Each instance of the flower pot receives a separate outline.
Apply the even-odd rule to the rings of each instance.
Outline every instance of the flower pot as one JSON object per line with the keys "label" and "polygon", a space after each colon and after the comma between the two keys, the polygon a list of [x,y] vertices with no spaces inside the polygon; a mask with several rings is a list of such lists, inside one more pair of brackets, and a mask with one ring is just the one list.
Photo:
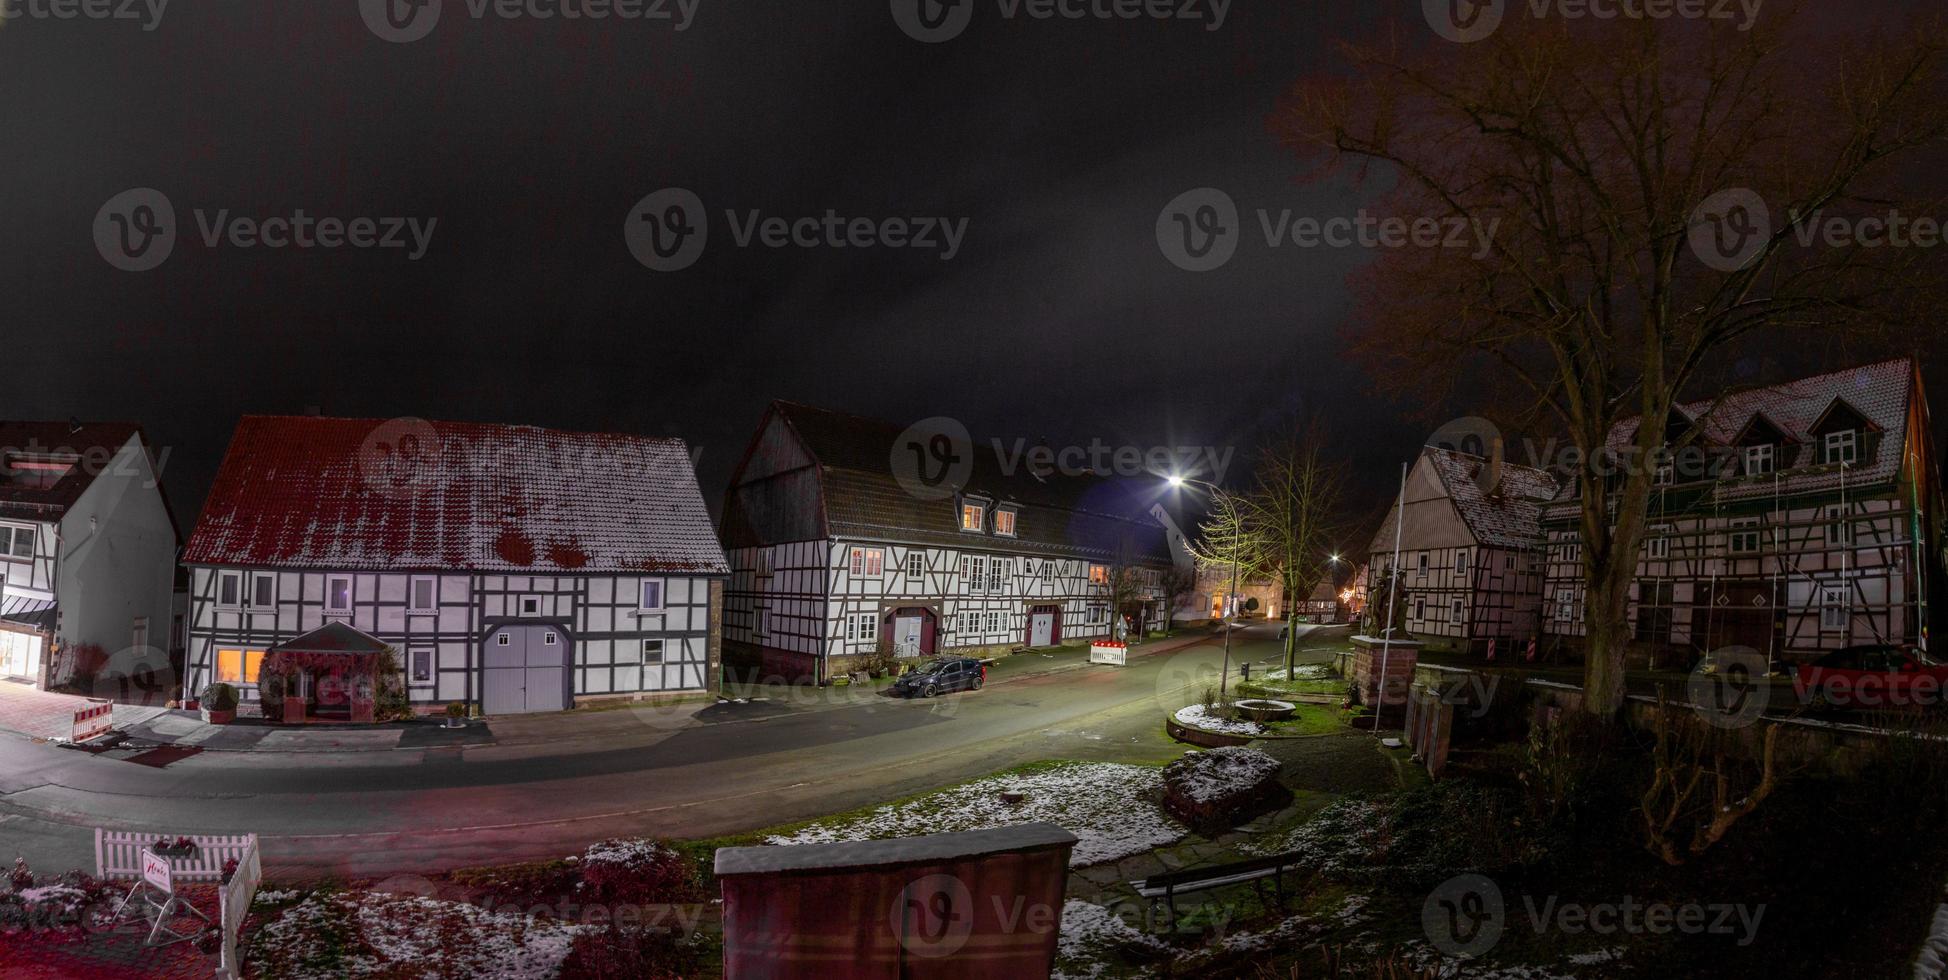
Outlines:
{"label": "flower pot", "polygon": [[221,725],[231,724],[236,718],[236,709],[222,710],[205,708],[200,710],[203,720],[207,723]]}

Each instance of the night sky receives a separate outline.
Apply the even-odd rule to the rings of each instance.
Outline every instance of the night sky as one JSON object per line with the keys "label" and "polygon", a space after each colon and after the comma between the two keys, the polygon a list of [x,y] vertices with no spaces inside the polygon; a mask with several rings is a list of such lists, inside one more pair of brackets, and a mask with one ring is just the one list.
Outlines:
{"label": "night sky", "polygon": [[[1087,443],[1237,446],[1242,463],[1273,418],[1321,412],[1367,500],[1388,498],[1397,468],[1439,419],[1410,420],[1347,356],[1348,275],[1365,259],[1360,250],[1245,247],[1221,270],[1185,273],[1159,253],[1154,225],[1165,201],[1200,185],[1225,189],[1246,213],[1261,207],[1351,215],[1360,200],[1346,185],[1299,185],[1297,163],[1269,132],[1267,116],[1296,79],[1330,62],[1332,39],[1376,30],[1369,4],[1230,3],[1218,31],[1205,1],[1192,21],[1004,18],[999,0],[977,2],[964,34],[929,45],[904,35],[885,4],[700,2],[684,31],[667,21],[472,18],[464,0],[448,0],[430,36],[391,44],[367,28],[356,0],[324,2],[168,4],[153,31],[142,21],[17,18],[0,29],[1,159],[8,383],[0,392],[0,417],[129,419],[171,453],[164,479],[183,523],[191,522],[239,414],[319,411],[341,416],[449,418],[678,435],[701,447],[701,475],[712,510],[768,399],[782,398],[900,421],[947,414],[979,433]],[[947,262],[937,249],[736,247],[724,210],[780,217],[965,218],[965,241]],[[231,216],[437,219],[426,255],[411,262],[402,249],[207,248],[198,224],[227,209]],[[691,268],[657,273],[633,259],[622,233],[636,201],[666,186],[694,191],[710,215],[709,245]],[[173,253],[152,272],[121,272],[96,252],[92,228],[105,201],[138,186],[166,194],[180,225]]]}

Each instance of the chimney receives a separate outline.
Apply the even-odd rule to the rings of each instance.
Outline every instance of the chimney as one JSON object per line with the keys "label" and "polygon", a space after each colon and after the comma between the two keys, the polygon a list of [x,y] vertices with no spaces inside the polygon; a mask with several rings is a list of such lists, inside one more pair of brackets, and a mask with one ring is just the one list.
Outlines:
{"label": "chimney", "polygon": [[1484,496],[1494,496],[1498,493],[1503,474],[1504,444],[1501,436],[1497,435],[1492,438],[1488,447],[1488,458],[1477,473],[1477,482]]}

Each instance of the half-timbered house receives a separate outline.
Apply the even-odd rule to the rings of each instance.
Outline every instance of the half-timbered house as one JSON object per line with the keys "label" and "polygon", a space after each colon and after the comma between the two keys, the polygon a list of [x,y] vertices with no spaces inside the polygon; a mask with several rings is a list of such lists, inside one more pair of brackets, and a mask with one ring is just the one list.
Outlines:
{"label": "half-timbered house", "polygon": [[[1542,470],[1437,447],[1426,447],[1408,475],[1403,499],[1395,503],[1370,544],[1368,587],[1382,617],[1389,601],[1403,611],[1407,631],[1441,646],[1482,650],[1493,640],[1506,647],[1538,637],[1542,590],[1540,512],[1555,494],[1555,480]],[[1396,594],[1384,591],[1384,579],[1393,561],[1398,523],[1400,571]]]}
{"label": "half-timbered house", "polygon": [[[216,680],[239,686],[247,707],[256,702],[259,667],[267,650],[333,623],[343,623],[391,647],[416,709],[468,702],[490,715],[557,710],[600,700],[708,693],[718,686],[718,621],[728,569],[681,440],[472,423],[248,416],[234,437],[182,559],[190,574],[188,694]],[[313,704],[312,714],[330,717],[334,704]],[[314,701],[332,692],[305,690]]]}
{"label": "half-timbered house", "polygon": [[[168,685],[172,586],[179,536],[160,484],[160,462],[140,429],[133,424],[0,421],[0,677],[19,678],[40,686],[92,677],[96,680],[162,678],[160,688]],[[87,693],[134,694],[132,688],[103,686]]]}
{"label": "half-timbered house", "polygon": [[722,523],[732,574],[726,601],[724,631],[727,649],[769,673],[795,678],[828,678],[876,651],[911,658],[950,650],[971,652],[1047,646],[1111,633],[1119,616],[1139,629],[1163,620],[1164,572],[1190,563],[1180,535],[1138,494],[1107,480],[1024,471],[1005,472],[994,455],[976,449],[967,481],[938,493],[916,494],[900,483],[891,466],[899,425],[779,401],[769,408],[727,491]]}
{"label": "half-timbered house", "polygon": [[[1938,469],[1919,369],[1911,359],[1897,359],[1680,405],[1665,422],[1667,451],[1655,459],[1649,523],[1628,602],[1634,639],[1655,646],[1688,646],[1707,651],[1733,645],[1748,646],[1779,660],[1797,661],[1844,645],[1879,642],[1927,643],[1929,591],[1940,586]],[[1547,511],[1546,630],[1560,637],[1586,635],[1580,503],[1573,483]],[[1607,443],[1617,458],[1632,444],[1639,421],[1631,418],[1614,429]]]}

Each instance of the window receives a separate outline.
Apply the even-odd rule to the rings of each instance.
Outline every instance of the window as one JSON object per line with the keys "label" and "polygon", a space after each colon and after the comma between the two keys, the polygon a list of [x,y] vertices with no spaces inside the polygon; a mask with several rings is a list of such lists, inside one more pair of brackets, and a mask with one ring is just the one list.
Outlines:
{"label": "window", "polygon": [[1857,430],[1848,429],[1827,433],[1823,439],[1823,462],[1830,464],[1837,463],[1853,463],[1857,461]]}
{"label": "window", "polygon": [[1460,574],[1465,576],[1469,569],[1469,555],[1465,548],[1456,552],[1455,567],[1455,571]]}
{"label": "window", "polygon": [[1049,559],[1044,559],[1041,563],[1040,569],[1041,573],[1041,577],[1044,582],[1052,582],[1056,571],[1056,561]]}
{"label": "window", "polygon": [[546,631],[543,636],[543,645],[550,646],[556,645],[558,638],[558,634],[552,631]]}
{"label": "window", "polygon": [[1011,573],[1013,560],[1001,558],[994,558],[990,560],[989,585],[989,591],[995,593],[1005,592],[1007,579]]}
{"label": "window", "polygon": [[983,556],[962,556],[963,575],[967,585],[967,589],[972,592],[981,592],[985,590],[986,562]]}
{"label": "window", "polygon": [[1761,536],[1757,518],[1740,518],[1731,520],[1727,543],[1729,554],[1754,554],[1760,550]]}
{"label": "window", "polygon": [[1575,617],[1574,598],[1574,590],[1565,588],[1556,590],[1556,618],[1560,621],[1566,622],[1573,621]]}
{"label": "window", "polygon": [[264,651],[258,650],[218,649],[216,663],[216,681],[233,684],[256,684]]}
{"label": "window", "polygon": [[1013,536],[1015,532],[1016,514],[1013,510],[999,509],[994,514],[994,534]]}
{"label": "window", "polygon": [[534,596],[524,596],[519,598],[519,608],[522,616],[536,616],[541,614],[541,598]]}
{"label": "window", "polygon": [[353,580],[350,576],[331,576],[327,578],[326,601],[326,610],[331,611],[348,611],[352,608]]}
{"label": "window", "polygon": [[1464,617],[1464,600],[1457,598],[1452,601],[1451,614],[1451,622],[1458,624],[1462,622]]}
{"label": "window", "polygon": [[850,573],[856,576],[879,576],[883,574],[884,553],[882,549],[852,548],[850,552]]}
{"label": "window", "polygon": [[31,560],[35,553],[35,530],[30,527],[0,525],[0,558]]}
{"label": "window", "polygon": [[916,549],[907,555],[905,566],[906,576],[915,579],[923,577],[925,568],[925,555]]}
{"label": "window", "polygon": [[1659,560],[1668,559],[1670,555],[1670,540],[1669,536],[1670,528],[1666,527],[1653,527],[1645,543],[1647,556],[1652,559]]}
{"label": "window", "polygon": [[148,648],[148,619],[144,617],[136,617],[132,624],[132,641],[131,646],[138,651]]}
{"label": "window", "polygon": [[663,582],[659,580],[645,580],[640,584],[639,597],[639,609],[643,611],[658,611],[664,608]]}
{"label": "window", "polygon": [[417,611],[430,611],[435,609],[437,604],[437,580],[431,577],[415,577],[410,581],[409,594],[409,609]]}
{"label": "window", "polygon": [[1429,556],[1427,552],[1419,552],[1417,555],[1417,572],[1424,574],[1429,570]]}
{"label": "window", "polygon": [[1416,598],[1414,608],[1414,618],[1418,620],[1426,620],[1426,598]]}
{"label": "window", "polygon": [[410,651],[410,658],[411,680],[416,683],[423,683],[432,681],[433,651],[422,648]]}
{"label": "window", "polygon": [[258,609],[269,609],[275,606],[275,576],[267,574],[257,574],[252,577],[252,584],[250,598],[251,606]]}
{"label": "window", "polygon": [[1774,447],[1771,443],[1744,447],[1743,452],[1743,467],[1745,475],[1758,475],[1774,472]]}
{"label": "window", "polygon": [[983,531],[984,521],[984,506],[974,503],[964,503],[961,508],[961,529],[964,531],[979,532]]}
{"label": "window", "polygon": [[1504,554],[1504,562],[1503,566],[1505,570],[1513,570],[1515,567],[1515,557],[1514,553],[1510,552]]}
{"label": "window", "polygon": [[1674,485],[1675,481],[1675,472],[1674,459],[1666,455],[1658,460],[1654,473],[1653,485],[1664,486]]}
{"label": "window", "polygon": [[1101,604],[1090,604],[1087,609],[1087,624],[1092,625],[1100,625],[1108,622],[1108,607]]}
{"label": "window", "polygon": [[1854,541],[1853,526],[1850,520],[1845,505],[1836,504],[1825,507],[1825,516],[1828,522],[1826,533],[1829,543],[1851,547]]}
{"label": "window", "polygon": [[1825,585],[1820,588],[1821,630],[1825,632],[1845,632],[1850,624],[1849,589],[1843,585]]}
{"label": "window", "polygon": [[224,572],[219,574],[217,603],[220,608],[237,608],[241,603],[242,577],[240,573],[232,572]]}
{"label": "window", "polygon": [[1090,564],[1088,578],[1090,583],[1108,585],[1109,579],[1107,566],[1098,564]]}
{"label": "window", "polygon": [[496,644],[499,646],[510,646],[510,635],[504,632],[496,635]]}
{"label": "window", "polygon": [[642,663],[647,664],[663,664],[664,652],[664,640],[644,640],[642,650]]}
{"label": "window", "polygon": [[847,616],[846,639],[850,642],[868,644],[877,641],[878,620],[876,615],[871,613],[860,613]]}
{"label": "window", "polygon": [[1580,560],[1580,542],[1569,542],[1561,545],[1559,553],[1561,562],[1575,562]]}

